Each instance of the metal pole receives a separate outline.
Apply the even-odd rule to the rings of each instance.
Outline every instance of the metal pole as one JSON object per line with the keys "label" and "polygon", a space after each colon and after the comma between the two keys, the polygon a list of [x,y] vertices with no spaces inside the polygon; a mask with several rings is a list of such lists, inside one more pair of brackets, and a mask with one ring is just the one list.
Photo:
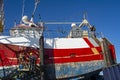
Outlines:
{"label": "metal pole", "polygon": [[[0,60],[2,64],[3,70],[3,76],[4,74],[3,78],[4,80],[6,75],[5,71],[3,62],[4,62],[1,57],[1,53],[0,56]],[[4,54],[3,52],[2,54]]]}
{"label": "metal pole", "polygon": [[45,66],[44,61],[44,38],[45,37],[41,36],[39,41],[40,43],[40,66],[41,70],[40,68],[41,76],[41,80],[45,80],[45,76],[44,78],[45,73],[44,68],[45,67],[44,64]]}
{"label": "metal pole", "polygon": [[2,33],[4,28],[4,2],[3,1],[5,0],[0,0],[0,33]]}
{"label": "metal pole", "polygon": [[106,39],[104,37],[103,40],[101,43],[102,50],[105,63],[105,67],[107,67],[111,65],[112,65],[112,61],[110,52],[108,43]]}

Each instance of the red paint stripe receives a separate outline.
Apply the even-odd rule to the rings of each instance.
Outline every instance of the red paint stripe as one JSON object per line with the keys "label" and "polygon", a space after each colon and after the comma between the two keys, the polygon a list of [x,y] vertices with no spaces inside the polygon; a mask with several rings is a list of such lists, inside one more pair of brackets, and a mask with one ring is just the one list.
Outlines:
{"label": "red paint stripe", "polygon": [[[15,65],[19,65],[17,58],[16,60],[8,59],[6,59],[1,62],[0,60],[0,66],[10,66]],[[39,64],[40,63],[40,59],[37,59],[36,62],[36,64]]]}
{"label": "red paint stripe", "polygon": [[89,38],[83,38],[90,47],[93,48],[95,46],[87,39]]}
{"label": "red paint stripe", "polygon": [[[100,51],[95,47],[94,46],[90,41],[88,38],[83,38],[90,47],[91,49],[94,48],[100,53],[102,51]],[[94,52],[93,54],[95,54]]]}
{"label": "red paint stripe", "polygon": [[112,58],[115,60],[116,60],[116,56],[114,47],[115,46],[111,45],[109,47],[111,54]]}
{"label": "red paint stripe", "polygon": [[54,57],[52,56],[57,57],[61,57],[64,56],[62,57],[66,56],[70,56],[72,54],[79,55],[77,56],[82,55],[88,55],[93,54],[93,53],[90,48],[79,48],[77,49],[45,49],[45,53],[44,54],[50,57]]}
{"label": "red paint stripe", "polygon": [[[18,60],[17,56],[20,54],[22,54],[19,48],[20,46],[18,46],[7,44],[1,44],[0,42],[0,66],[4,66],[2,65],[7,66],[18,65]],[[27,47],[26,50],[24,52],[27,53],[28,52],[25,52],[26,51],[28,51],[29,54],[29,52],[33,52],[33,55],[37,57],[36,63],[40,63],[40,59],[38,59],[39,57],[39,52],[35,47],[34,49],[32,48],[32,50],[30,51],[27,50],[28,48],[31,49],[30,47]],[[20,47],[24,48],[26,47],[22,47],[22,46]],[[29,55],[25,56],[28,58],[27,56]],[[27,61],[26,59],[25,61]],[[15,58],[17,59],[14,59]]]}
{"label": "red paint stripe", "polygon": [[[46,56],[45,61],[47,63],[55,63],[53,64],[57,63],[61,63],[76,62],[81,62],[95,60],[103,60],[103,58],[102,54],[96,55],[90,55],[94,53],[93,52],[92,53],[91,48],[79,48],[77,49],[45,49],[45,58]],[[17,54],[10,49],[8,48],[15,48],[12,46],[7,45],[7,47],[2,45],[1,44],[0,49],[4,50],[2,51],[0,51],[2,54],[2,52],[6,53],[6,56],[9,57],[13,58],[17,56],[14,56]],[[112,46],[109,46],[109,50],[110,49],[112,53],[111,53],[113,57],[113,59],[116,59],[115,55],[114,46],[110,45]],[[8,66],[13,65],[19,64],[16,62],[18,61],[12,61],[14,60],[10,61],[10,60],[8,61],[12,64],[7,64],[7,60],[5,63],[5,65],[10,65]],[[83,39],[88,43],[89,46],[90,44],[90,47],[94,47],[91,43],[87,38]],[[99,53],[101,52],[101,48],[100,47],[96,47],[96,48],[99,52]],[[61,58],[52,59],[48,59],[51,57],[59,57]],[[67,57],[70,56],[72,54],[75,54],[71,57]],[[41,62],[39,61],[41,60],[37,60],[37,63]],[[0,66],[2,66],[1,62],[0,61]],[[87,55],[85,56],[83,58],[83,55]],[[2,58],[4,58],[3,56]],[[80,57],[77,57],[78,56]]]}
{"label": "red paint stripe", "polygon": [[59,63],[63,63],[76,62],[83,62],[90,61],[94,60],[92,61],[97,60],[103,60],[103,58],[102,54],[100,55],[95,55],[91,56],[79,57],[71,57],[67,58],[53,59],[46,59],[45,62],[47,64],[52,64]]}
{"label": "red paint stripe", "polygon": [[[93,54],[93,50],[92,52],[91,48],[80,48],[76,49],[47,49],[43,50],[46,52],[44,53],[46,56],[53,57],[61,57],[70,56],[71,54],[75,54],[77,56],[85,55],[89,55]],[[101,48],[100,47],[96,47],[96,48],[100,54],[101,51]]]}
{"label": "red paint stripe", "polygon": [[[95,60],[99,60],[103,59],[102,54],[96,55],[94,55],[91,49],[92,48],[80,48],[78,49],[45,49],[45,57],[46,63],[53,63],[53,62],[57,63],[61,63],[74,62],[79,62],[88,61]],[[99,52],[100,53],[101,52],[101,48],[100,47],[96,47],[96,48]]]}

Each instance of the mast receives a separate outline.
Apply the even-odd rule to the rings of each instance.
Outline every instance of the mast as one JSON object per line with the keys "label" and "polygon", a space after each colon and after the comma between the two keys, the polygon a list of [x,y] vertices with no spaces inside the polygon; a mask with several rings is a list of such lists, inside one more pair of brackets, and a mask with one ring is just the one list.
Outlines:
{"label": "mast", "polygon": [[4,25],[4,7],[3,9],[4,5],[3,0],[0,0],[0,33],[4,32],[3,31]]}
{"label": "mast", "polygon": [[34,8],[31,19],[30,21],[33,22],[34,15],[37,7],[40,1],[41,0],[35,0],[35,4]]}

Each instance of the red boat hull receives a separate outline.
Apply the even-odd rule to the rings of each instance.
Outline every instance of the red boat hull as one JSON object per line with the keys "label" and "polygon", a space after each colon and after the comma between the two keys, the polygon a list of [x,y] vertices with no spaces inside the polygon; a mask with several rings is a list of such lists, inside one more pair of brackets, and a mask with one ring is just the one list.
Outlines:
{"label": "red boat hull", "polygon": [[34,53],[31,55],[34,56],[37,58],[37,63],[41,62],[40,61],[39,56],[39,49],[30,47],[20,46],[16,45],[4,44],[0,43],[0,55],[1,61],[0,62],[0,66],[11,66],[16,65],[16,66],[20,64],[20,59],[19,61],[20,55],[24,55],[25,59],[24,57],[25,62],[29,62],[29,60],[28,60],[30,56],[30,53]]}

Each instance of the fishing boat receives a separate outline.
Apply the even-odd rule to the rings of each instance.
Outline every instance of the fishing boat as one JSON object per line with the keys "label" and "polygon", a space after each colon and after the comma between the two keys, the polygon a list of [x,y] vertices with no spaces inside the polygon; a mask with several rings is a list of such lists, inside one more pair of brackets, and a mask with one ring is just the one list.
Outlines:
{"label": "fishing boat", "polygon": [[[44,51],[41,53],[40,48],[41,45],[39,39],[40,41],[41,36],[44,36],[43,32],[45,27],[44,26],[45,22],[40,22],[36,25],[32,20],[28,20],[28,16],[23,16],[22,19],[22,23],[14,26],[10,31],[10,36],[0,36],[0,75],[4,77],[4,74],[10,74],[6,72],[9,70],[10,71],[11,70],[20,66],[18,65],[22,65],[24,68],[29,67],[29,57],[33,55],[36,59],[36,64],[41,64],[41,60],[43,62],[42,66],[44,66],[44,70],[47,78],[52,80],[57,79],[67,79],[75,77],[84,78],[88,76],[97,75],[98,75],[103,67],[115,64],[116,63],[116,59],[114,46],[107,38],[103,37],[98,37],[95,27],[91,25],[85,17],[85,15],[80,24],[76,24],[75,22],[71,23],[71,29],[69,32],[69,34],[64,37],[56,37],[52,38],[44,37],[43,43],[44,45],[42,46]],[[84,29],[85,26],[88,29]],[[42,56],[39,54],[44,54]],[[40,58],[40,57],[42,57],[44,58]]]}
{"label": "fishing boat", "polygon": [[[32,20],[33,16],[30,21],[29,19],[28,21],[27,16],[23,16],[22,19],[22,23],[18,24],[19,25],[14,25],[14,27],[9,30],[10,34],[9,36],[7,35],[2,35],[1,33],[0,40],[0,77],[1,77],[5,76],[9,74],[15,69],[19,67],[19,65],[22,65],[23,67],[28,69],[30,67],[29,63],[30,65],[30,56],[34,56],[36,59],[36,64],[40,65],[38,64],[40,63],[39,52],[39,39],[43,32],[43,25],[39,24],[35,24]],[[4,28],[3,21],[4,23],[3,18],[4,14],[3,13],[3,0],[1,0],[0,3],[1,4],[0,7],[1,11],[2,11],[0,15],[1,15],[0,20],[1,18],[0,23],[0,27],[1,31],[0,32],[2,33]],[[35,5],[36,6],[38,5],[36,3],[37,3],[39,2],[36,2]],[[33,10],[35,11],[36,8]],[[34,11],[33,14],[34,16]]]}
{"label": "fishing boat", "polygon": [[[79,76],[80,75],[85,75],[80,77],[83,78],[83,79],[88,76],[95,74],[98,75],[103,67],[109,66],[114,64],[116,63],[116,59],[114,46],[107,38],[100,36],[102,37],[98,37],[98,35],[96,32],[96,31],[95,27],[90,25],[90,24],[85,17],[84,17],[82,21],[79,25],[77,25],[74,23],[71,24],[72,29],[71,30],[67,37],[62,38],[56,37],[58,38],[45,38],[44,41],[44,47],[45,53],[44,51],[45,59],[45,65],[47,66],[46,70],[49,78],[52,79],[67,79],[71,77]],[[83,28],[86,27],[87,27],[87,30]]]}

